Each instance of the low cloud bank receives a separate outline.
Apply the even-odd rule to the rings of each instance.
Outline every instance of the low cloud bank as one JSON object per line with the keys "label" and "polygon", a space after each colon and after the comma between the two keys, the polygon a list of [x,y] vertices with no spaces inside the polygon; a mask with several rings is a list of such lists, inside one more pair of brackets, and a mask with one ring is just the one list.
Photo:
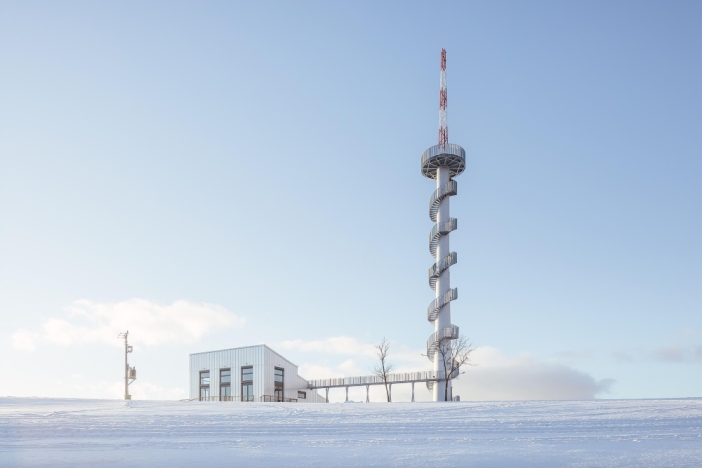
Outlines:
{"label": "low cloud bank", "polygon": [[609,379],[597,380],[590,375],[560,363],[551,363],[539,361],[529,356],[522,356],[514,358],[506,358],[495,348],[484,347],[477,350],[474,360],[478,365],[464,369],[465,373],[454,383],[454,394],[459,394],[465,400],[588,400],[608,392],[615,380]]}
{"label": "low cloud bank", "polygon": [[702,363],[702,346],[669,346],[657,349],[653,352],[656,359],[668,362],[698,362]]}
{"label": "low cloud bank", "polygon": [[130,330],[130,341],[137,345],[154,346],[167,343],[190,343],[194,342],[210,331],[225,327],[237,328],[244,325],[245,320],[219,305],[196,303],[180,300],[168,305],[163,305],[144,299],[135,298],[116,303],[101,303],[83,299],[75,301],[65,309],[69,318],[50,318],[44,321],[39,330],[20,329],[12,335],[13,344],[16,349],[32,350],[42,344],[54,344],[64,346],[87,343],[104,343],[121,346],[116,334]]}
{"label": "low cloud bank", "polygon": [[[49,393],[40,394],[39,397],[60,398],[84,398],[107,399],[122,399],[124,395],[124,382],[119,380],[111,381],[102,380],[94,381],[79,374],[72,374],[69,379],[53,381]],[[187,398],[187,390],[183,388],[159,386],[153,383],[137,380],[128,388],[134,400],[175,400]]]}

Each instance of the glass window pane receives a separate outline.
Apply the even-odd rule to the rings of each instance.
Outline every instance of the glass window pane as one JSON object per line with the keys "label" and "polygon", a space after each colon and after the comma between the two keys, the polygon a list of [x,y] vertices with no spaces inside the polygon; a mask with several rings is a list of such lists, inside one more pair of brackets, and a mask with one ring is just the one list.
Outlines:
{"label": "glass window pane", "polygon": [[220,371],[220,382],[223,383],[230,383],[231,381],[231,371],[228,369],[224,369]]}
{"label": "glass window pane", "polygon": [[203,385],[209,385],[210,381],[210,375],[209,371],[205,372],[201,372],[200,375],[200,384]]}

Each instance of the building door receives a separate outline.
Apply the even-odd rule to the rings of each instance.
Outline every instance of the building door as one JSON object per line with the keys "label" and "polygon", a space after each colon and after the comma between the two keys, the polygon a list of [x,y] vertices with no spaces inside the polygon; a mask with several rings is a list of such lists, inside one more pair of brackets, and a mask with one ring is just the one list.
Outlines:
{"label": "building door", "polygon": [[241,394],[241,401],[254,401],[253,388],[253,369],[252,365],[247,367],[242,367],[241,382],[242,389]]}
{"label": "building door", "polygon": [[274,393],[275,401],[284,401],[284,369],[276,367],[274,370]]}
{"label": "building door", "polygon": [[220,388],[220,401],[231,401],[231,387],[228,385],[222,385]]}

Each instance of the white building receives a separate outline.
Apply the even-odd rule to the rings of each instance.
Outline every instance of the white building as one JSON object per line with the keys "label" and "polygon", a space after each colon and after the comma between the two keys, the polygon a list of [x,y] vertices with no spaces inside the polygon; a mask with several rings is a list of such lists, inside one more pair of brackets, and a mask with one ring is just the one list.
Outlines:
{"label": "white building", "polygon": [[191,354],[189,366],[190,398],[195,400],[234,401],[269,401],[324,402],[324,398],[318,395],[315,390],[309,390],[307,381],[298,375],[298,367],[264,344],[245,347]]}

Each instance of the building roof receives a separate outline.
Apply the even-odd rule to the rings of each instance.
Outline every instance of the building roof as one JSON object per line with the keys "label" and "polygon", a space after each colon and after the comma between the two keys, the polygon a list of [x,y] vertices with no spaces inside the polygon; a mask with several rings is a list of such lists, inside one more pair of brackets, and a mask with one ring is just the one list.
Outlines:
{"label": "building roof", "polygon": [[293,366],[298,367],[297,365],[274,350],[265,344],[258,344],[260,345],[255,345],[231,348],[200,352],[194,353],[190,353],[190,356],[201,354],[215,353],[216,352],[231,351],[249,348],[255,348],[264,347],[266,348]]}

